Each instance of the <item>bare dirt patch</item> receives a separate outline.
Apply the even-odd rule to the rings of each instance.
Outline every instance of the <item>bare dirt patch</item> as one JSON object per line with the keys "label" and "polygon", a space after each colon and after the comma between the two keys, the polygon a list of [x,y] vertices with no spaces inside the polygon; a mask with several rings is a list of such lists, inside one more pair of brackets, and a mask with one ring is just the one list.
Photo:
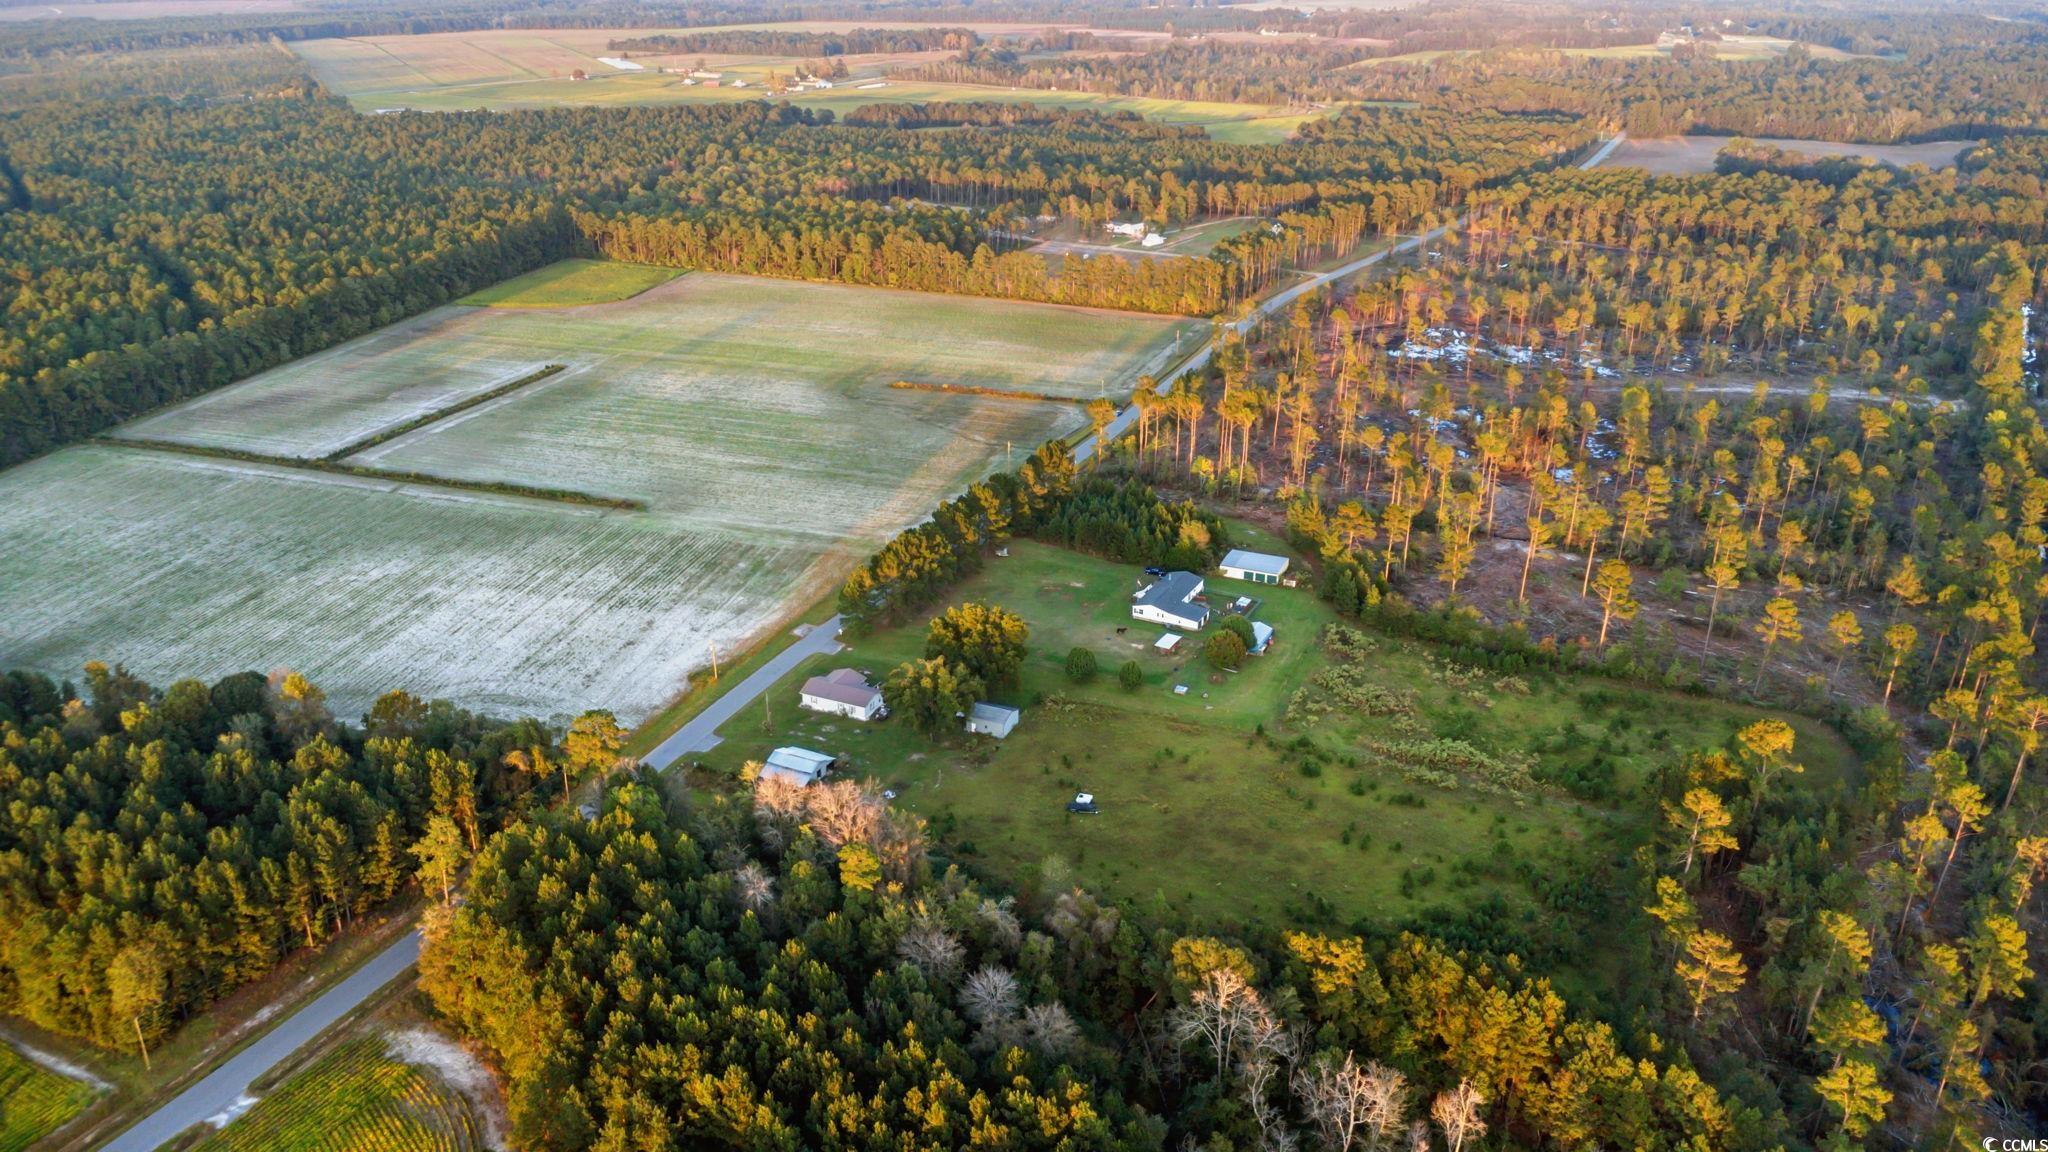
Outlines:
{"label": "bare dirt patch", "polygon": [[[1713,173],[1716,155],[1734,139],[1730,137],[1687,136],[1643,139],[1626,138],[1603,163],[1602,167],[1637,167],[1656,175],[1691,175]],[[1953,141],[1903,145],[1847,144],[1823,141],[1776,138],[1757,138],[1756,143],[1816,158],[1857,157],[1899,167],[1917,164],[1938,168],[1954,166],[1962,151],[1974,145],[1974,141]]]}

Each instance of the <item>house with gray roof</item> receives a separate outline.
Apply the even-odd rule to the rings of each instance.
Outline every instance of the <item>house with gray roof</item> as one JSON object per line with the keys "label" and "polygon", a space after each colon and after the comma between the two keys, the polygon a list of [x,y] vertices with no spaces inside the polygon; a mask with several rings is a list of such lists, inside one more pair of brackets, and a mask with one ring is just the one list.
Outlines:
{"label": "house with gray roof", "polygon": [[806,680],[800,689],[800,705],[808,710],[842,716],[861,721],[876,719],[886,714],[885,699],[880,688],[870,684],[864,674],[855,669],[841,668],[822,676],[814,676]]}
{"label": "house with gray roof", "polygon": [[1210,609],[1200,600],[1206,583],[1201,576],[1185,571],[1176,571],[1168,573],[1134,595],[1131,612],[1134,619],[1197,632],[1206,624]]}

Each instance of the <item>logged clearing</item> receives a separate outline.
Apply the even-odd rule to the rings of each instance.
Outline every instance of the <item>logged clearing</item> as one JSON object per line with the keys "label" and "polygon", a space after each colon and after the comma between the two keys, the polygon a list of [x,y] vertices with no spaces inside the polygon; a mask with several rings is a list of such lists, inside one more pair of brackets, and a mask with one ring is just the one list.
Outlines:
{"label": "logged clearing", "polygon": [[359,1037],[336,1048],[225,1126],[191,1147],[193,1152],[327,1152],[343,1148],[353,1152],[479,1152],[487,1146],[474,1110],[464,1097],[445,1084],[431,1068],[418,1067],[391,1054],[382,1038]]}
{"label": "logged clearing", "polygon": [[[1724,137],[1687,136],[1643,139],[1627,137],[1602,164],[1606,167],[1639,167],[1654,175],[1693,175],[1713,172],[1717,155],[1734,138]],[[1962,152],[1977,142],[1955,141],[1905,145],[1844,144],[1835,142],[1778,138],[1756,138],[1755,143],[1813,157],[1856,157],[1900,167],[1916,164],[1937,168],[1954,166]]]}
{"label": "logged clearing", "polygon": [[[768,98],[770,76],[792,77],[797,66],[816,63],[802,58],[747,55],[633,53],[629,59],[643,70],[621,70],[606,62],[611,39],[657,34],[644,30],[497,30],[303,41],[292,44],[326,86],[365,111],[408,109],[444,111],[565,106],[722,103]],[[1305,122],[1330,113],[1278,106],[941,83],[888,80],[887,72],[953,56],[954,52],[842,55],[849,76],[828,90],[793,92],[777,98],[838,113],[877,103],[1005,102],[1109,112],[1130,111],[1161,122],[1199,125],[1217,139],[1235,143],[1272,143],[1284,139]],[[722,75],[719,87],[709,87],[673,70],[693,70],[701,63]],[[1043,26],[993,26],[1005,34],[1042,34]],[[783,27],[842,31],[853,25],[816,22]],[[860,23],[861,27],[888,27],[890,22]]]}
{"label": "logged clearing", "polygon": [[498,713],[558,716],[602,705],[631,721],[660,708],[716,645],[730,652],[829,589],[855,561],[978,475],[1082,424],[1078,407],[890,388],[899,379],[1080,396],[1128,382],[1166,354],[1184,322],[1126,314],[696,273],[615,304],[559,309],[446,307],[129,426],[156,439],[295,455],[347,442],[438,409],[416,392],[468,397],[549,362],[566,370],[355,454],[352,466],[644,499],[646,511],[632,512],[108,446],[76,447],[0,474],[0,582],[15,598],[0,623],[0,663],[74,677],[86,660],[120,661],[152,681],[290,666],[313,676],[343,716],[396,687]]}
{"label": "logged clearing", "polygon": [[75,1117],[94,1097],[93,1087],[40,1067],[6,1045],[0,1043],[0,1152],[21,1152]]}

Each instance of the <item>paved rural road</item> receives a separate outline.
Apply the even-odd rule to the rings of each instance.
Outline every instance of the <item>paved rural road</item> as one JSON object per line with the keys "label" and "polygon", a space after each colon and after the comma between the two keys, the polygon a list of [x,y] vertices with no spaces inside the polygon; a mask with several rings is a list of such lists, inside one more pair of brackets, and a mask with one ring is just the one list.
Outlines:
{"label": "paved rural road", "polygon": [[[1328,272],[1315,275],[1266,299],[1249,315],[1228,325],[1236,333],[1243,334],[1260,320],[1275,314],[1302,297],[1328,284],[1354,275],[1392,256],[1411,251],[1440,238],[1450,228],[1463,226],[1466,218],[1460,217],[1457,221],[1409,238]],[[1206,345],[1183,362],[1179,369],[1160,379],[1156,390],[1164,395],[1176,380],[1206,366],[1213,348]],[[1101,434],[1112,441],[1123,434],[1136,420],[1137,413],[1135,405],[1122,408]],[[1583,170],[1594,168],[1607,159],[1626,137],[1625,132],[1618,132],[1577,167]],[[1076,444],[1074,455],[1077,462],[1084,462],[1094,454],[1097,438],[1091,436]]]}
{"label": "paved rural road", "polygon": [[422,940],[416,929],[298,1011],[194,1085],[107,1144],[100,1152],[152,1152],[184,1131],[226,1111],[248,1096],[253,1082],[346,1015],[382,987],[412,967],[417,960]]}
{"label": "paved rural road", "polygon": [[745,706],[763,694],[798,664],[813,655],[836,653],[843,648],[836,640],[843,620],[837,615],[815,627],[796,643],[778,654],[660,744],[643,759],[643,763],[657,770],[665,770],[685,755],[710,749],[719,743],[715,731]]}
{"label": "paved rural road", "polygon": [[[223,1065],[103,1147],[100,1152],[152,1152],[186,1130],[228,1111],[250,1094],[250,1085],[417,963],[422,938],[416,929],[281,1023]],[[842,619],[835,615],[765,664],[652,751],[643,762],[663,770],[688,753],[709,749],[717,743],[715,729],[766,691],[805,658],[842,650],[837,638]]]}
{"label": "paved rural road", "polygon": [[[257,1079],[416,963],[421,941],[415,930],[193,1086],[102,1148],[101,1152],[151,1152],[187,1129],[234,1107]],[[651,751],[642,761],[656,770],[664,770],[687,754],[716,746],[715,730],[811,655],[838,653],[841,618],[835,615],[765,664]],[[1239,332],[1326,284],[1355,274],[1390,256],[1412,250],[1443,235],[1442,226],[1300,283],[1268,299],[1250,316],[1232,325]],[[1177,377],[1198,369],[1208,362],[1206,346],[1160,383],[1162,394]],[[1126,407],[1104,433],[1114,439],[1135,420],[1135,409]],[[1588,169],[1602,162],[1624,138],[1618,133],[1580,166]],[[1076,447],[1076,460],[1086,460],[1095,450],[1092,436]]]}

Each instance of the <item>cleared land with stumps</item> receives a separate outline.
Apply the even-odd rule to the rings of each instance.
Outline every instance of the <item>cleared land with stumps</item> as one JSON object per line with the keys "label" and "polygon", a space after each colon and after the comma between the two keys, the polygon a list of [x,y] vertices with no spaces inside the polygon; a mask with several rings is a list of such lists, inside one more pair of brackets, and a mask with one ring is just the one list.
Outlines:
{"label": "cleared land with stumps", "polygon": [[[309,674],[345,716],[394,687],[504,714],[555,716],[609,706],[630,722],[659,708],[708,657],[708,644],[730,653],[829,590],[853,563],[976,477],[1081,424],[1076,406],[895,389],[906,375],[995,389],[1092,395],[1102,379],[1127,382],[1169,347],[1179,321],[1125,314],[692,273],[618,303],[559,309],[447,307],[148,418],[121,431],[160,442],[149,450],[106,443],[77,447],[0,474],[0,577],[14,608],[0,618],[0,663],[74,677],[87,660],[119,661],[151,680],[288,666]],[[313,458],[444,409],[456,410],[340,460],[347,474],[182,454],[162,442]],[[621,509],[518,496],[512,488],[617,497],[645,508]],[[556,362],[567,368],[470,407],[461,403]],[[468,490],[400,479],[397,472],[461,481]]]}
{"label": "cleared land with stumps", "polygon": [[[1691,175],[1713,173],[1718,154],[1732,141],[1731,137],[1686,136],[1655,138],[1628,138],[1611,153],[1601,167],[1636,167],[1655,175]],[[1894,166],[1919,164],[1934,168],[1953,167],[1961,153],[1975,142],[1956,141],[1895,145],[1847,144],[1825,141],[1759,137],[1752,142],[1813,158],[1857,158]]]}

